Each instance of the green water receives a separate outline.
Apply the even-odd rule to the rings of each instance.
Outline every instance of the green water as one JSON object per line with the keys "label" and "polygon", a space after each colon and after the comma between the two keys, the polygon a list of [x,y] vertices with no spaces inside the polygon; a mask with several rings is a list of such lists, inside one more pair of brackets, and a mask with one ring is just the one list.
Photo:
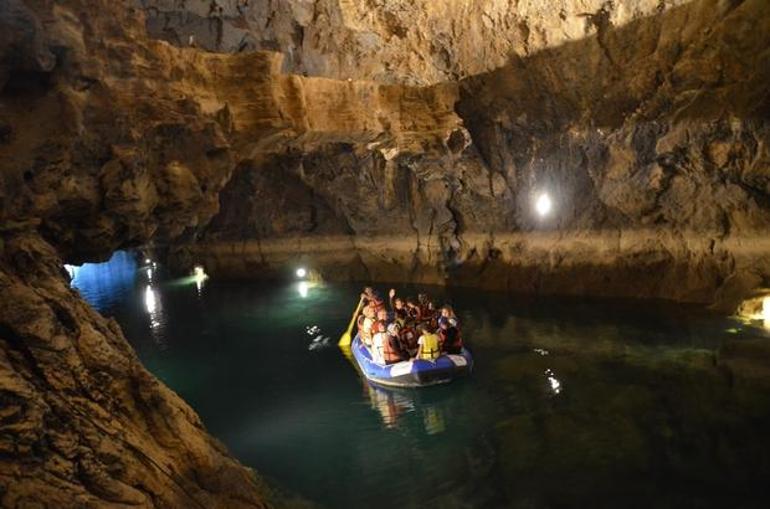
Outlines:
{"label": "green water", "polygon": [[333,344],[347,323],[361,287],[341,285],[299,288],[297,282],[269,284],[206,281],[199,290],[191,280],[168,280],[155,270],[150,283],[144,268],[118,285],[81,285],[81,292],[106,314],[116,318],[148,368],[182,396],[201,416],[208,429],[240,460],[286,490],[325,507],[457,507],[767,507],[770,466],[770,339],[732,319],[708,315],[689,307],[594,300],[531,300],[465,290],[428,289],[440,301],[455,304],[477,366],[471,378],[442,387],[400,392],[376,390],[367,385]]}

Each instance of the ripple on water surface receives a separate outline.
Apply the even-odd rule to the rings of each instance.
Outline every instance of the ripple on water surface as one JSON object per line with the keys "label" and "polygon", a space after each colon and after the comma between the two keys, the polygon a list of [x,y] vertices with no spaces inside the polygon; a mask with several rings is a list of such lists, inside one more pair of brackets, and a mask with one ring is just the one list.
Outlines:
{"label": "ripple on water surface", "polygon": [[329,507],[726,507],[764,507],[768,499],[764,481],[770,473],[770,350],[765,339],[730,319],[705,314],[693,308],[652,303],[512,298],[493,293],[427,288],[439,301],[455,305],[477,364],[472,377],[443,387],[403,391],[377,389],[365,383],[334,344],[356,305],[358,286],[338,285],[231,283],[168,279],[156,268],[151,277],[126,253],[110,261],[123,266],[74,280],[83,295],[119,323],[147,366],[195,407],[208,427],[241,460],[289,490]]}

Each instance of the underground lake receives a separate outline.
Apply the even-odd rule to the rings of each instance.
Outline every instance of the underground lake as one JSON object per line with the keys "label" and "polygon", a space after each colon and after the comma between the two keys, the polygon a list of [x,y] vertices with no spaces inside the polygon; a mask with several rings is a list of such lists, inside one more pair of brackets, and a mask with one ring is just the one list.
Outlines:
{"label": "underground lake", "polygon": [[454,305],[476,362],[472,375],[443,386],[408,390],[381,389],[366,382],[336,346],[364,284],[318,284],[297,280],[266,282],[172,277],[158,264],[118,251],[108,263],[71,268],[73,286],[101,313],[116,320],[148,369],[186,400],[235,457],[289,494],[324,507],[764,507],[770,470],[770,346],[760,325],[706,312],[697,307],[655,301],[531,298],[459,288],[395,286],[403,295],[425,290],[440,304]]}

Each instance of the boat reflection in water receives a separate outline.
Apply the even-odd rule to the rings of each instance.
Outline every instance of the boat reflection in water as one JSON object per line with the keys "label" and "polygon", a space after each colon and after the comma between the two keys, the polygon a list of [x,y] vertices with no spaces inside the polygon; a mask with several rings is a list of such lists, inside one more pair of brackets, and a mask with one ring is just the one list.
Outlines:
{"label": "boat reflection in water", "polygon": [[446,428],[446,420],[444,410],[438,401],[432,401],[423,391],[412,389],[388,389],[372,384],[364,379],[362,384],[370,401],[371,407],[378,412],[386,428],[396,428],[401,420],[411,413],[421,417],[422,427],[427,434],[432,435],[444,432]]}

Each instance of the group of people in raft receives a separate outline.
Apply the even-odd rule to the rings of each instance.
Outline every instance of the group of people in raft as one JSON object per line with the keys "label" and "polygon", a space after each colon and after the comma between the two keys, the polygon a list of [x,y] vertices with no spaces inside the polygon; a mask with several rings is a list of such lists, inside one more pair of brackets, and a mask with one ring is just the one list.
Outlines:
{"label": "group of people in raft", "polygon": [[412,359],[434,360],[444,353],[460,354],[463,346],[458,320],[451,306],[446,305],[437,310],[426,294],[419,294],[417,300],[411,298],[403,299],[397,296],[394,288],[389,291],[389,308],[371,287],[366,287],[361,295],[363,306],[362,311],[357,320],[358,331],[362,342],[370,349],[373,360],[380,364],[390,364]]}

